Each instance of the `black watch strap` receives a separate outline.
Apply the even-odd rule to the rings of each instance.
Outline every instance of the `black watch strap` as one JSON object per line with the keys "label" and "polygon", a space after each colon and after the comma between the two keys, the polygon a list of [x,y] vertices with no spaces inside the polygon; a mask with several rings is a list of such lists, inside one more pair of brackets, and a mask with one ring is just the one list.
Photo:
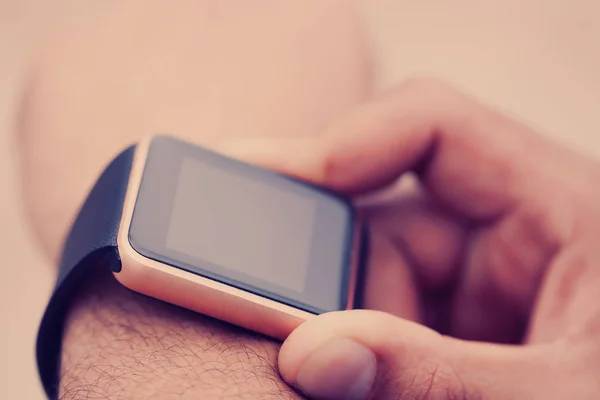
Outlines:
{"label": "black watch strap", "polygon": [[64,318],[74,291],[83,277],[90,274],[90,269],[108,266],[117,272],[120,268],[120,260],[117,249],[117,235],[134,153],[135,146],[131,146],[118,155],[106,168],[89,194],[72,226],[64,246],[59,266],[58,278],[53,292],[42,319],[37,336],[36,353],[39,373],[45,392],[50,399],[56,399],[58,394],[61,348]]}

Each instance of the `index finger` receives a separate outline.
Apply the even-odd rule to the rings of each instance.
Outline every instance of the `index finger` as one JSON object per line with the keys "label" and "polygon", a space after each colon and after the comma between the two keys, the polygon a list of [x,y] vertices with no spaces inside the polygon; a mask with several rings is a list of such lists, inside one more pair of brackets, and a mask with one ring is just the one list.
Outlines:
{"label": "index finger", "polygon": [[471,217],[478,218],[494,217],[512,206],[527,187],[532,171],[543,170],[538,166],[546,162],[542,154],[547,144],[527,128],[448,86],[434,81],[421,80],[404,85],[355,111],[334,126],[323,136],[288,139],[276,139],[245,141],[225,151],[242,158],[347,194],[365,194],[388,186],[405,173],[415,171],[426,188],[446,205]]}

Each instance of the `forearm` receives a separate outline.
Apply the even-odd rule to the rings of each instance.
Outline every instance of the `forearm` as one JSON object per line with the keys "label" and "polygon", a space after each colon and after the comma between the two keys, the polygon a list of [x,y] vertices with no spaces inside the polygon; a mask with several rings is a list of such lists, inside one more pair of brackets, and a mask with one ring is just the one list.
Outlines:
{"label": "forearm", "polygon": [[243,399],[266,398],[299,398],[297,394],[280,380],[276,365],[276,360],[279,344],[271,340],[191,312],[132,292],[121,286],[107,273],[91,277],[75,298],[65,326],[61,369],[60,398],[66,400],[83,398],[138,399],[159,399],[238,398]]}

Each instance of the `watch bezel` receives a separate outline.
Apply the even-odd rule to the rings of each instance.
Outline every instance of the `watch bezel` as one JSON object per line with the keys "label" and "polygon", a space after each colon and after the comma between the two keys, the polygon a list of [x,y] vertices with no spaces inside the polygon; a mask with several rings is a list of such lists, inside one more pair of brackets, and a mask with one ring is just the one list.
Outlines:
{"label": "watch bezel", "polygon": [[[141,254],[130,244],[129,233],[152,137],[140,141],[136,148],[123,209],[117,240],[122,267],[120,272],[113,274],[123,285],[137,292],[208,315],[277,338],[285,338],[297,325],[319,312],[313,312],[242,289],[156,260]],[[350,267],[345,308],[352,308],[357,270],[357,251],[360,231],[354,228],[353,232],[354,250]]]}

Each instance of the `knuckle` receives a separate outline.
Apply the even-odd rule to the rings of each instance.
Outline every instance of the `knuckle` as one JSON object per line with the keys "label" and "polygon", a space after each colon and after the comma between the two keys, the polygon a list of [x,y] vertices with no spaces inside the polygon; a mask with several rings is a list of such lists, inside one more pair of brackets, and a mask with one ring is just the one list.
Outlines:
{"label": "knuckle", "polygon": [[399,373],[387,375],[388,383],[381,386],[388,388],[382,398],[405,400],[472,400],[477,398],[474,394],[468,391],[458,371],[450,363],[423,361],[414,367],[406,369]]}
{"label": "knuckle", "polygon": [[491,273],[490,281],[508,290],[513,290],[517,293],[511,293],[518,299],[525,302],[531,301],[527,295],[537,285],[542,277],[545,266],[550,263],[568,237],[574,223],[565,211],[560,213],[561,222],[557,222],[552,212],[542,207],[538,208],[521,206],[515,209],[488,237],[483,243],[484,257],[483,263]]}
{"label": "knuckle", "polygon": [[321,159],[318,166],[317,177],[317,181],[322,184],[336,186],[339,182],[340,178],[339,169],[340,163],[337,155],[331,152],[327,152]]}

